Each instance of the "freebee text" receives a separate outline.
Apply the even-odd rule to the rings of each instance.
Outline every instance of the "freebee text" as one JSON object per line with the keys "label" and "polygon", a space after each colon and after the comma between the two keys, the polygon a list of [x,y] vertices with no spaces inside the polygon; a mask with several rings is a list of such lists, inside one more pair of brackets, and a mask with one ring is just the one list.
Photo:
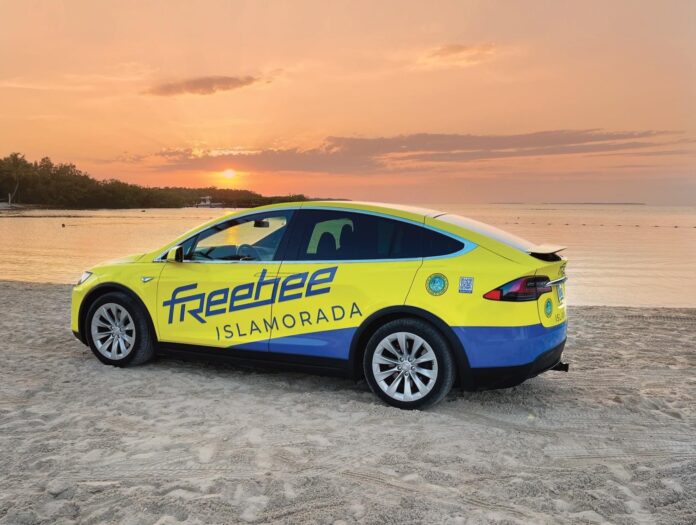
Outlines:
{"label": "freebee text", "polygon": [[193,283],[177,287],[172,293],[171,298],[163,302],[163,306],[169,308],[168,317],[168,324],[173,324],[176,307],[179,306],[178,321],[183,323],[186,313],[201,323],[206,323],[206,317],[282,302],[329,293],[331,283],[334,279],[338,267],[334,266],[317,270],[312,273],[302,272],[290,275],[284,278],[278,277],[266,279],[267,270],[263,269],[257,281],[241,284],[232,288],[221,288],[208,293],[202,292],[194,293],[199,284]]}

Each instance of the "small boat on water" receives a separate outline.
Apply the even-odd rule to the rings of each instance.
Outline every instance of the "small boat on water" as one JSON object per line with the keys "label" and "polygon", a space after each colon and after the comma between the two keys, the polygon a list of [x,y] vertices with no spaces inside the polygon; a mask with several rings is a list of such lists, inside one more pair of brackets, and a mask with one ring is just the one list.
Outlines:
{"label": "small boat on water", "polygon": [[197,208],[222,208],[224,203],[218,202],[212,202],[212,197],[208,196],[201,197],[200,202],[194,205]]}
{"label": "small boat on water", "polygon": [[19,180],[17,180],[14,191],[8,194],[7,201],[0,201],[0,210],[9,210],[22,208],[23,206],[13,203],[13,199],[14,200],[19,187]]}
{"label": "small boat on water", "polygon": [[11,198],[10,198],[6,201],[0,201],[0,210],[17,210],[25,208],[25,206],[13,203]]}

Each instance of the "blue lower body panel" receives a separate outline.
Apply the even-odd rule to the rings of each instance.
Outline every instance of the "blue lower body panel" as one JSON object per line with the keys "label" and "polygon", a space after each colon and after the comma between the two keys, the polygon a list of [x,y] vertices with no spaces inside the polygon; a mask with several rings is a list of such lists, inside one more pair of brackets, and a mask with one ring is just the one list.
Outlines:
{"label": "blue lower body panel", "polygon": [[550,328],[547,328],[540,324],[518,327],[452,327],[463,346],[471,368],[487,368],[521,366],[532,363],[542,354],[558,346],[566,339],[567,322]]}
{"label": "blue lower body panel", "polygon": [[[477,390],[493,388],[505,388],[518,385],[526,380],[554,367],[560,362],[566,339],[567,323],[548,328],[540,324],[518,327],[451,327],[460,341],[469,363],[469,372],[463,376],[469,378],[460,386],[467,390]],[[336,368],[336,363],[349,362],[351,344],[357,328],[346,328],[292,336],[280,337],[245,345],[243,351],[290,359],[301,360],[327,359]]]}
{"label": "blue lower body panel", "polygon": [[318,357],[348,360],[350,351],[351,343],[357,328],[345,328],[292,336],[281,337],[277,338],[271,338],[269,342],[269,348],[270,352],[282,353]]}
{"label": "blue lower body panel", "polygon": [[[563,323],[549,329],[540,324],[518,327],[453,327],[454,332],[461,342],[471,368],[486,368],[520,366],[532,363],[542,354],[555,347],[565,340],[567,324]],[[271,338],[268,342],[264,341],[254,344],[254,348],[244,348],[256,350],[265,350],[278,353],[349,360],[350,345],[357,328],[346,328],[285,337]]]}

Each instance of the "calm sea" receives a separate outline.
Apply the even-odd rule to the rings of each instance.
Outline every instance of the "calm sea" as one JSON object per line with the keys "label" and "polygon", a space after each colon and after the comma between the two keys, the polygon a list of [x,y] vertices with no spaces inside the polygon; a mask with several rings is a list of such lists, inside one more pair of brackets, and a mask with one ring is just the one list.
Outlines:
{"label": "calm sea", "polygon": [[[569,247],[563,254],[569,259],[567,296],[570,304],[696,307],[696,208],[608,205],[484,205],[430,204],[428,207],[465,215],[499,227],[538,243],[560,244]],[[229,210],[191,209],[108,210],[88,211],[40,210],[0,213],[0,245],[3,251],[0,261],[0,279],[38,282],[73,283],[82,271],[101,261],[133,253],[149,251],[163,245],[180,234],[206,220],[219,216]]]}

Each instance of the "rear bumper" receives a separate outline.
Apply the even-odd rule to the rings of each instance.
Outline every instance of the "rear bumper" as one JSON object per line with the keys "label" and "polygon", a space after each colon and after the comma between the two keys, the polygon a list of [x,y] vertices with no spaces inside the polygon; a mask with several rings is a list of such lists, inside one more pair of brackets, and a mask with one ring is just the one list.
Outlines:
{"label": "rear bumper", "polygon": [[552,368],[560,362],[566,341],[565,338],[562,342],[553,348],[541,354],[532,362],[525,365],[502,367],[472,368],[470,371],[473,384],[473,390],[483,390],[513,387]]}
{"label": "rear bumper", "polygon": [[461,343],[468,362],[468,379],[466,389],[475,390],[512,387],[551,368],[560,362],[567,335],[567,322],[551,327],[545,327],[541,324],[513,327],[455,327],[455,332]]}
{"label": "rear bumper", "polygon": [[540,324],[521,326],[480,327],[455,327],[454,331],[461,342],[469,364],[471,368],[486,368],[509,367],[527,365],[533,362],[543,353],[554,348],[566,339],[567,323],[566,322],[547,328]]}

